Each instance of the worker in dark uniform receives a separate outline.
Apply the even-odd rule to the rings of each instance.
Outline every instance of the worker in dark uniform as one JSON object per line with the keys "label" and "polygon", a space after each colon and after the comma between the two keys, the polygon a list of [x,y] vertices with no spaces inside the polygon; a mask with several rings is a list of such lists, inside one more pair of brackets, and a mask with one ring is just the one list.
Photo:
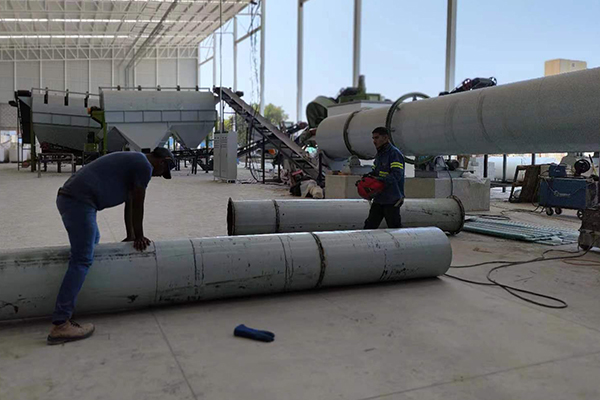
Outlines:
{"label": "worker in dark uniform", "polygon": [[373,166],[373,171],[369,174],[385,183],[384,190],[372,199],[369,215],[365,222],[364,229],[378,229],[383,219],[385,218],[388,228],[401,228],[400,208],[404,200],[404,183],[405,175],[404,168],[405,164],[404,157],[398,148],[391,144],[389,131],[384,127],[378,127],[372,131],[372,139],[377,151]]}
{"label": "worker in dark uniform", "polygon": [[144,236],[143,226],[144,204],[146,188],[152,176],[162,176],[167,179],[171,179],[170,171],[175,165],[173,155],[165,148],[156,148],[152,153],[146,154],[135,152],[117,152],[106,155],[85,166],[70,178],[58,191],[57,206],[68,235],[71,248],[68,268],[59,291],[52,319],[53,326],[47,339],[47,344],[59,344],[92,336],[95,326],[91,324],[78,324],[71,320],[77,296],[83,284],[94,257],[94,249],[100,238],[96,217],[98,211],[125,203],[125,213],[126,241],[132,242],[135,249],[143,252],[152,241]]}

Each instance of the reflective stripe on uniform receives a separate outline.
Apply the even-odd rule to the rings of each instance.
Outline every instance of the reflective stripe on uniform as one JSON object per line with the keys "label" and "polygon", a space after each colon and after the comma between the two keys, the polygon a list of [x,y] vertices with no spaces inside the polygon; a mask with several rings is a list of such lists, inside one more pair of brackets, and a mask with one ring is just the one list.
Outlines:
{"label": "reflective stripe on uniform", "polygon": [[379,176],[385,176],[389,175],[389,172],[381,171],[379,171]]}
{"label": "reflective stripe on uniform", "polygon": [[390,165],[391,168],[397,168],[404,169],[404,167],[403,163],[399,162],[392,162]]}

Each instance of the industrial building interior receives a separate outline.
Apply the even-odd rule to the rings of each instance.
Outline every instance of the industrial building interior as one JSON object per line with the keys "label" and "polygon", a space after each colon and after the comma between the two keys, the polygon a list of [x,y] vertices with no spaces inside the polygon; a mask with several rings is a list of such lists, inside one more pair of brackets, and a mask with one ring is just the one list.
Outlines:
{"label": "industrial building interior", "polygon": [[[329,80],[326,72],[315,76],[304,71],[308,58],[319,58],[304,39],[321,33],[304,27],[311,7],[330,0],[0,0],[0,399],[278,399],[411,400],[600,399],[600,235],[599,176],[600,164],[600,68],[593,64],[593,49],[580,53],[589,63],[558,54],[535,67],[544,72],[525,80],[503,82],[482,70],[478,76],[457,76],[457,40],[457,25],[463,22],[459,0],[429,2],[443,11],[444,85],[436,92],[379,93],[369,88],[372,59],[360,55],[380,47],[365,38],[364,18],[375,11],[383,16],[385,9],[361,0],[340,0],[353,27],[342,40],[351,43],[352,79],[338,91],[308,99],[304,92],[308,80]],[[98,209],[93,261],[78,297],[73,318],[82,324],[94,322],[94,333],[51,346],[63,278],[74,259],[59,198],[74,196],[62,187],[114,155],[147,156],[154,174],[156,149],[165,149],[168,179],[152,178],[142,202],[143,236],[152,240],[142,251],[130,236],[127,205]],[[295,36],[295,60],[282,59],[294,72],[295,92],[279,91],[297,108],[291,118],[271,100],[266,87],[279,84],[268,59],[271,21],[283,19],[276,4],[289,3],[295,12],[283,20]],[[402,195],[385,209],[401,214],[400,229],[388,217],[378,230],[365,228],[388,185],[399,185]],[[398,149],[403,157],[385,161],[382,147],[375,147],[377,132],[389,132],[387,149]],[[417,79],[398,74],[385,80]]]}

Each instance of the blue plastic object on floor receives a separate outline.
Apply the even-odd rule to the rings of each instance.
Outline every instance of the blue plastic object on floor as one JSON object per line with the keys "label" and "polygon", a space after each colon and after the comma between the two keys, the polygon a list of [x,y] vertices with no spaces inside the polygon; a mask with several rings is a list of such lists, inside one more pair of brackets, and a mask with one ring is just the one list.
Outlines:
{"label": "blue plastic object on floor", "polygon": [[253,329],[245,326],[242,323],[235,328],[234,332],[234,336],[246,338],[259,341],[266,342],[270,342],[274,341],[275,334],[271,332],[267,331]]}

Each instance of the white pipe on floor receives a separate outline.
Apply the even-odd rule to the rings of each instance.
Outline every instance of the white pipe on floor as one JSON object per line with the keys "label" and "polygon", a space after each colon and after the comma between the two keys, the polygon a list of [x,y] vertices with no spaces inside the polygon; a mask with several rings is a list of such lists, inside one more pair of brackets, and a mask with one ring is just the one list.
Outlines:
{"label": "white pipe on floor", "polygon": [[[135,251],[129,242],[97,245],[94,261],[78,299],[76,314],[102,312],[231,297],[294,291],[324,287],[371,283],[440,276],[450,268],[452,252],[448,237],[438,228],[416,228],[415,229],[305,233],[207,238],[155,242],[144,252]],[[0,252],[0,320],[47,316],[52,313],[57,294],[68,263],[69,247],[55,247]]]}
{"label": "white pipe on floor", "polygon": [[[367,200],[353,199],[315,200],[251,200],[235,201],[229,198],[227,215],[228,235],[242,235],[276,233],[353,230],[362,229],[369,212],[370,205]],[[462,204],[457,197],[437,199],[406,199],[400,210],[403,228],[426,227],[436,227],[451,234],[455,234],[461,231],[464,222],[465,212]],[[384,220],[381,228],[388,228]]]}

